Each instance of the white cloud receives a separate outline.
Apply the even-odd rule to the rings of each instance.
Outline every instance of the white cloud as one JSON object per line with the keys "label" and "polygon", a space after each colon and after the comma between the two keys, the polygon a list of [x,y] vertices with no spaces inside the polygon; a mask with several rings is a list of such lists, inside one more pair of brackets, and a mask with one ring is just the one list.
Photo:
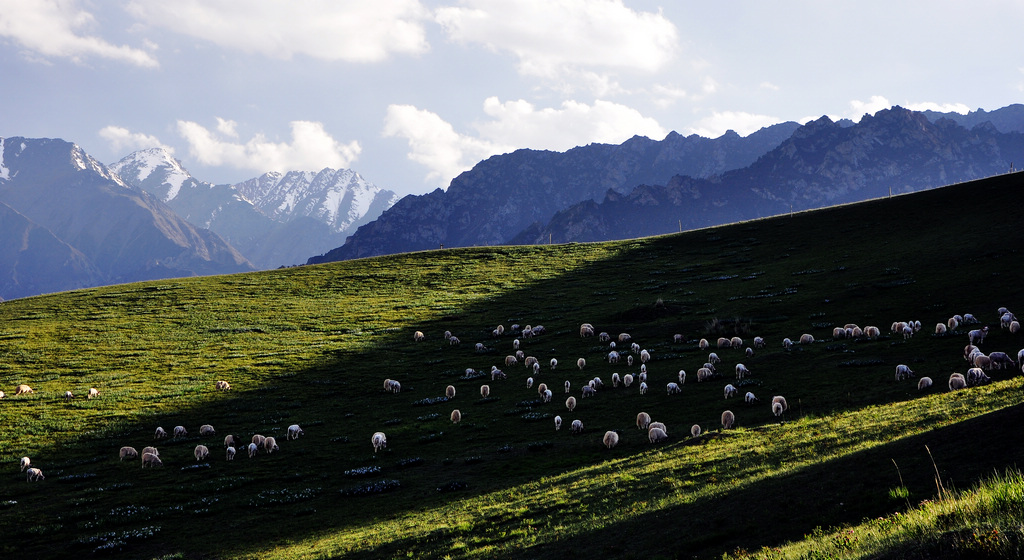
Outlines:
{"label": "white cloud", "polygon": [[[292,143],[272,142],[260,133],[244,144],[223,140],[212,131],[195,122],[178,120],[177,125],[179,133],[188,143],[190,155],[205,165],[216,166],[228,165],[237,168],[261,172],[272,171],[284,172],[295,170],[319,170],[325,167],[338,168],[348,168],[362,150],[357,141],[344,144],[333,139],[319,122],[301,121],[291,121]],[[233,122],[218,119],[218,129],[225,122],[232,122],[231,131],[234,126]]]}
{"label": "white cloud", "polygon": [[892,105],[884,96],[871,96],[870,101],[866,102],[855,100],[850,101],[851,109],[850,118],[855,121],[859,121],[861,117],[867,114],[873,115],[880,110],[890,108]]}
{"label": "white cloud", "polygon": [[443,26],[449,37],[457,42],[481,44],[492,50],[510,52],[518,58],[518,69],[521,74],[556,80],[582,68],[611,68],[654,72],[666,66],[676,54],[678,43],[676,26],[660,13],[638,12],[624,6],[621,0],[465,0],[460,7],[446,7],[436,10],[436,21]]}
{"label": "white cloud", "polygon": [[366,63],[383,61],[393,53],[417,55],[429,50],[423,23],[431,16],[418,0],[376,0],[372,2],[324,0],[305,0],[296,2],[275,0],[248,0],[242,4],[228,0],[134,0],[129,5],[129,12],[145,23],[202,39],[224,47],[275,58],[289,59],[297,54],[319,59]]}
{"label": "white cloud", "polygon": [[685,100],[687,96],[687,91],[683,89],[669,86],[655,85],[652,89],[653,101],[657,107],[664,109],[672,105],[679,100]]}
{"label": "white cloud", "polygon": [[428,167],[427,181],[434,182],[439,186],[447,187],[451,179],[486,157],[512,150],[510,146],[500,146],[487,141],[457,133],[449,123],[440,118],[437,114],[408,105],[389,105],[387,112],[383,134],[387,137],[405,137],[409,145],[408,159]]}
{"label": "white cloud", "polygon": [[129,129],[122,127],[111,125],[105,127],[98,132],[99,136],[108,142],[114,152],[122,153],[157,147],[161,148],[173,154],[174,150],[173,148],[162,143],[157,137],[141,133],[133,133]]}
{"label": "white cloud", "polygon": [[238,138],[237,127],[237,123],[232,120],[227,120],[220,117],[216,117],[217,125],[217,130],[223,135],[235,138]]}
{"label": "white cloud", "polygon": [[715,112],[709,117],[704,118],[691,128],[691,132],[708,138],[717,138],[729,130],[733,130],[742,136],[746,136],[764,127],[783,122],[775,117],[742,112],[724,111],[726,112]]}
{"label": "white cloud", "polygon": [[961,103],[949,103],[943,104],[933,102],[909,103],[904,107],[913,111],[932,111],[946,113],[953,112],[965,115],[970,112],[970,108],[966,105]]}
{"label": "white cloud", "polygon": [[78,33],[97,27],[97,21],[92,14],[79,8],[76,0],[37,0],[27,2],[23,0],[0,0],[0,37],[7,37],[26,49],[30,55],[49,57],[67,58],[78,63],[89,57],[107,58],[145,67],[158,67],[158,61],[145,51],[127,46],[117,46],[97,36]]}
{"label": "white cloud", "polygon": [[384,128],[384,136],[407,138],[410,149],[408,158],[429,168],[427,179],[444,186],[454,177],[487,157],[519,148],[544,149],[564,151],[588,143],[620,143],[635,135],[642,135],[657,139],[663,138],[668,132],[654,120],[627,106],[599,100],[592,105],[567,100],[558,108],[539,109],[527,101],[521,100],[501,102],[496,96],[485,100],[483,108],[488,119],[472,124],[475,134],[461,133],[435,113],[407,105],[393,105],[389,107]]}
{"label": "white cloud", "polygon": [[759,86],[759,88],[771,91],[778,91],[780,90],[779,86],[767,81],[763,81]]}

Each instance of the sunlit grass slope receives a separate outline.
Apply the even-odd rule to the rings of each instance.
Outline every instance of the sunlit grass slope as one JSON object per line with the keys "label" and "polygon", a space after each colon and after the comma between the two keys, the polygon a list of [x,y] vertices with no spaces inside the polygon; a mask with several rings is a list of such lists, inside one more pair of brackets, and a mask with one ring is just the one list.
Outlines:
{"label": "sunlit grass slope", "polygon": [[[992,329],[982,348],[1016,354],[1024,337],[999,328],[997,308],[1024,309],[1020,265],[1024,234],[1015,216],[1024,201],[1020,174],[888,199],[656,238],[597,244],[443,250],[249,274],[124,285],[3,302],[0,312],[0,448],[0,552],[30,558],[108,557],[125,558],[429,558],[718,557],[728,552],[778,547],[812,533],[888,515],[936,496],[939,487],[965,489],[994,472],[1021,466],[1024,391],[1019,370],[991,371],[993,383],[951,393],[945,388],[950,372],[965,372],[966,326],[937,337],[933,326],[955,314],[972,313]],[[610,387],[612,372],[639,374],[639,364],[607,364],[608,344],[578,336],[583,321],[615,336],[624,332],[650,353],[648,391]],[[695,372],[708,358],[698,339],[763,336],[768,345],[747,359],[742,350],[720,349],[720,377],[697,384]],[[544,366],[533,378],[553,389],[552,403],[542,403],[525,367],[503,365],[513,348],[512,325],[544,325],[545,333],[522,340],[522,350]],[[255,433],[276,436],[281,451],[225,461],[222,440],[229,433],[248,439]],[[118,461],[122,445],[159,447],[164,467],[142,470],[139,460]],[[653,446],[634,423],[641,410],[667,425],[669,441]],[[879,340],[832,340],[832,328],[850,323],[882,328]],[[897,363],[935,380],[934,387],[918,392],[916,380],[894,381]],[[920,320],[925,328],[908,341],[888,333],[892,321]],[[17,465],[25,455],[47,478],[30,484]],[[791,406],[780,422],[769,410],[772,395],[784,395]],[[188,428],[185,438],[153,440],[154,429]],[[680,368],[689,373],[681,395],[665,394]],[[781,340],[812,333],[817,342],[784,350]],[[596,376],[607,386],[584,400],[579,389]],[[369,440],[376,430],[387,433],[388,447],[375,454]],[[619,430],[621,443],[612,450],[600,444],[606,430]],[[737,427],[722,431],[719,418],[726,408],[735,412]],[[566,379],[579,403],[572,413],[564,406]],[[209,462],[193,459],[197,443],[214,451]],[[301,424],[306,435],[286,442],[286,427]],[[740,361],[753,375],[738,382],[732,372]],[[737,385],[741,398],[723,399],[725,383]],[[384,392],[384,379],[399,380],[402,393]],[[490,381],[491,365],[505,370],[509,379]],[[33,386],[34,394],[11,396],[21,382]],[[200,424],[213,424],[217,436],[199,437]],[[463,342],[450,346],[441,335],[447,329]],[[583,434],[568,433],[573,419],[584,422]],[[748,390],[762,399],[750,406],[741,400]],[[217,380],[230,381],[233,391],[215,391]],[[458,389],[454,400],[443,399],[448,384]],[[448,420],[455,407],[463,414],[459,425]],[[99,399],[85,399],[89,387],[99,388]]]}

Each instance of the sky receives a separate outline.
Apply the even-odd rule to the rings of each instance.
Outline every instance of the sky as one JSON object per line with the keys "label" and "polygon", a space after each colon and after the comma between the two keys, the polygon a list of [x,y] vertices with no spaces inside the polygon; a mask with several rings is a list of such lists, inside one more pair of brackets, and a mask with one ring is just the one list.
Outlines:
{"label": "sky", "polygon": [[165,146],[197,180],[232,184],[272,171],[350,168],[372,183],[405,196],[447,187],[452,178],[488,157],[522,148],[562,151],[591,143],[620,143],[637,134],[661,141],[670,131],[716,138],[731,129],[744,136],[771,124],[828,117],[857,119],[892,106],[960,112],[997,109],[1024,100],[1024,1],[825,1],[467,0],[0,0],[0,137],[64,138],[108,164],[138,149]]}

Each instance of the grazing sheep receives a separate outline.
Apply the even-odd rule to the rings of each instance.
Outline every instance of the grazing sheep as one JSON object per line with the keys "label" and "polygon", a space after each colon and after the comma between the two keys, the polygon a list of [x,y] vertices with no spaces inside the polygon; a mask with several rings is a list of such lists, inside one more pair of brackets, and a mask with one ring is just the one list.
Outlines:
{"label": "grazing sheep", "polygon": [[709,353],[707,362],[710,364],[717,364],[721,362],[721,360],[717,353],[713,352]]}
{"label": "grazing sheep", "polygon": [[867,326],[864,330],[864,335],[873,340],[877,339],[880,335],[880,329],[876,326]]}
{"label": "grazing sheep", "polygon": [[745,376],[750,375],[750,371],[744,364],[738,363],[735,368],[736,377],[737,381],[743,379]]}
{"label": "grazing sheep", "polygon": [[23,394],[30,394],[35,392],[29,385],[25,384],[21,384],[16,387],[15,396]]}
{"label": "grazing sheep", "polygon": [[542,401],[542,402],[546,403],[550,402],[553,396],[553,394],[551,390],[545,390],[543,394],[541,395]]}
{"label": "grazing sheep", "polygon": [[977,329],[969,331],[969,338],[970,344],[975,345],[979,345],[983,343],[984,339],[988,333],[989,328],[986,326],[981,329]]}
{"label": "grazing sheep", "polygon": [[648,350],[644,349],[640,351],[640,357],[641,363],[645,364],[651,360],[651,356]]}
{"label": "grazing sheep", "polygon": [[672,395],[681,393],[681,389],[679,385],[675,382],[669,382],[666,386],[667,395]]}
{"label": "grazing sheep", "polygon": [[151,468],[163,465],[162,460],[156,454],[150,453],[144,453],[142,456],[142,461],[141,465],[143,469],[147,466],[151,467]]}
{"label": "grazing sheep", "polygon": [[445,392],[445,395],[447,399],[452,399],[455,397],[456,391],[455,387],[451,385],[447,385]]}
{"label": "grazing sheep", "polygon": [[802,344],[811,344],[814,342],[814,338],[812,334],[805,333],[800,336],[799,343]]}
{"label": "grazing sheep", "polygon": [[483,352],[487,349],[486,348],[484,344],[480,342],[477,342],[474,347],[476,352]]}
{"label": "grazing sheep", "polygon": [[200,426],[200,436],[211,436],[215,435],[215,431],[212,425],[206,424]]}
{"label": "grazing sheep", "polygon": [[735,336],[730,339],[730,344],[732,348],[737,349],[741,348],[743,345],[743,339],[737,336]]}
{"label": "grazing sheep", "polygon": [[919,391],[932,386],[933,383],[931,377],[923,377],[919,379],[918,386]]}
{"label": "grazing sheep", "polygon": [[274,436],[266,437],[263,443],[263,448],[268,454],[273,452],[279,450],[279,446],[276,444],[276,440]]}
{"label": "grazing sheep", "polygon": [[618,364],[621,358],[620,352],[614,351],[609,352],[607,356],[607,361],[608,359],[609,364]]}
{"label": "grazing sheep", "polygon": [[1009,331],[1011,334],[1015,334],[1019,332],[1020,330],[1020,323],[1015,320],[1010,323],[1009,327]]}
{"label": "grazing sheep", "polygon": [[1,390],[0,391],[0,399],[2,399],[6,397],[5,393]]}
{"label": "grazing sheep", "polygon": [[991,359],[989,356],[985,355],[979,351],[978,353],[973,356],[973,365],[978,368],[986,370],[990,370],[992,368],[991,363]]}
{"label": "grazing sheep", "polygon": [[648,390],[648,386],[646,382],[641,382],[640,387],[640,392],[641,396],[646,394]]}
{"label": "grazing sheep", "polygon": [[783,412],[788,411],[788,404],[786,400],[783,396],[775,396],[772,398],[773,410],[775,404],[781,405]]}
{"label": "grazing sheep", "polygon": [[713,373],[717,373],[717,369],[714,364],[710,362],[706,362],[702,367],[709,370]]}
{"label": "grazing sheep", "polygon": [[450,417],[450,419],[453,424],[458,424],[461,420],[461,414],[460,410],[456,409],[455,409],[451,412]]}
{"label": "grazing sheep", "polygon": [[257,455],[259,447],[256,443],[251,443],[247,446],[248,456],[249,458],[253,458]]}
{"label": "grazing sheep", "polygon": [[846,337],[846,329],[836,326],[833,330],[833,339],[841,339]]}
{"label": "grazing sheep", "polygon": [[648,426],[648,430],[655,429],[659,429],[663,431],[667,434],[667,428],[664,423],[660,422],[651,422]]}
{"label": "grazing sheep", "polygon": [[526,386],[528,389],[533,387],[534,381],[533,377],[528,377],[527,379]]}
{"label": "grazing sheep", "polygon": [[586,365],[586,360],[582,357],[577,360],[577,365],[580,370],[584,369]]}
{"label": "grazing sheep", "polygon": [[948,383],[949,390],[951,391],[959,389],[963,389],[967,387],[966,381],[963,375],[959,373],[953,373],[950,377]]}
{"label": "grazing sheep", "polygon": [[521,343],[519,339],[514,339],[513,342],[513,349],[518,351],[520,349],[520,345]]}
{"label": "grazing sheep", "polygon": [[638,429],[647,429],[651,422],[651,418],[649,414],[645,412],[641,412],[637,414],[636,420],[636,424]]}
{"label": "grazing sheep", "polygon": [[617,338],[619,342],[626,343],[624,342],[629,342],[631,339],[631,335],[627,333],[624,332],[619,334]]}
{"label": "grazing sheep", "polygon": [[575,419],[571,424],[570,432],[574,434],[578,434],[583,432],[584,428],[583,424],[581,420]]}
{"label": "grazing sheep", "polygon": [[611,431],[607,431],[604,435],[602,440],[607,449],[611,449],[617,445],[619,441],[619,436],[617,432]]}
{"label": "grazing sheep", "polygon": [[374,449],[374,453],[382,449],[386,448],[387,443],[385,434],[382,432],[375,432],[370,439]]}
{"label": "grazing sheep", "polygon": [[681,385],[685,384],[686,377],[686,373],[685,370],[680,369],[678,373],[678,381],[679,385]]}
{"label": "grazing sheep", "polygon": [[209,449],[204,445],[199,444],[195,447],[194,451],[194,455],[197,461],[206,460],[209,456]]}
{"label": "grazing sheep", "polygon": [[712,378],[714,374],[710,369],[705,367],[702,367],[697,370],[696,376],[697,374],[697,381],[698,383]]}
{"label": "grazing sheep", "polygon": [[601,332],[598,336],[600,342],[605,343],[609,342],[611,339],[610,334],[606,332]]}
{"label": "grazing sheep", "polygon": [[557,359],[553,358],[551,358],[549,364],[550,362],[550,369],[554,370],[555,369],[556,369],[558,363]]}
{"label": "grazing sheep", "polygon": [[139,454],[137,450],[133,447],[129,446],[125,446],[120,448],[119,455],[119,460],[129,459],[133,459],[138,458]]}
{"label": "grazing sheep", "polygon": [[304,432],[298,424],[293,424],[288,427],[287,430],[286,440],[297,440],[300,435],[304,435]]}
{"label": "grazing sheep", "polygon": [[188,435],[187,429],[183,426],[179,425],[173,429],[173,437],[175,438],[184,437]]}
{"label": "grazing sheep", "polygon": [[595,389],[602,389],[603,387],[603,381],[599,378],[601,377],[594,377],[590,382]]}
{"label": "grazing sheep", "polygon": [[793,345],[793,342],[788,337],[783,339],[782,344],[785,350],[791,350]]}
{"label": "grazing sheep", "polygon": [[637,376],[637,379],[642,382],[646,382],[647,380],[647,376],[646,372],[641,371]]}
{"label": "grazing sheep", "polygon": [[562,418],[559,416],[555,416],[554,421],[556,431],[560,430],[562,423]]}
{"label": "grazing sheep", "polygon": [[541,382],[538,386],[538,394],[542,394],[549,389],[546,384],[546,383]]}
{"label": "grazing sheep", "polygon": [[87,398],[90,399],[97,397],[98,397],[99,393],[97,389],[95,388],[90,388],[88,391]]}
{"label": "grazing sheep", "polygon": [[505,358],[504,363],[506,367],[510,367],[514,366],[518,364],[518,359],[513,355],[507,355]]}
{"label": "grazing sheep", "polygon": [[66,390],[64,394],[64,399],[65,401],[69,401],[73,399],[73,394],[70,390]]}
{"label": "grazing sheep", "polygon": [[994,351],[989,354],[990,366],[993,369],[999,369],[1012,368],[1016,367],[1016,363],[1009,355],[1004,352],[998,351]]}
{"label": "grazing sheep", "polygon": [[745,355],[747,359],[752,358],[755,354],[754,348],[748,347],[745,350]]}
{"label": "grazing sheep", "polygon": [[616,372],[617,373],[613,373],[611,378],[612,382],[613,388],[617,388],[621,382],[621,378],[619,374]]}
{"label": "grazing sheep", "polygon": [[580,338],[586,337],[590,337],[595,335],[594,327],[588,323],[583,323],[580,327]]}
{"label": "grazing sheep", "polygon": [[232,446],[230,446],[226,448],[226,460],[230,461],[234,460],[236,453],[236,448]]}
{"label": "grazing sheep", "polygon": [[29,457],[25,456],[20,459],[20,468],[21,472],[24,472],[28,467],[29,469],[31,461]]}
{"label": "grazing sheep", "polygon": [[1010,325],[1015,319],[1012,313],[1007,311],[1001,315],[1000,320],[1000,327],[1005,329],[1009,329]]}
{"label": "grazing sheep", "polygon": [[701,428],[699,425],[695,424],[691,427],[690,433],[693,438],[699,437],[701,433]]}
{"label": "grazing sheep", "polygon": [[972,387],[987,383],[991,381],[990,377],[986,375],[981,368],[970,368],[965,377],[967,386]]}
{"label": "grazing sheep", "polygon": [[731,429],[735,422],[735,416],[733,412],[729,410],[727,410],[722,413],[721,418],[721,422],[723,429]]}
{"label": "grazing sheep", "polygon": [[535,356],[527,356],[524,361],[524,366],[531,369],[540,362]]}
{"label": "grazing sheep", "polygon": [[481,385],[480,390],[480,394],[482,398],[488,398],[490,393],[490,389],[488,385]]}
{"label": "grazing sheep", "polygon": [[905,379],[914,377],[914,372],[906,364],[900,364],[896,366],[895,380],[898,381]]}
{"label": "grazing sheep", "polygon": [[142,456],[148,453],[159,456],[159,452],[157,448],[150,446],[148,446],[143,448],[141,452]]}
{"label": "grazing sheep", "polygon": [[738,389],[731,384],[727,384],[724,388],[724,398],[727,399],[736,396],[738,393]]}
{"label": "grazing sheep", "polygon": [[157,427],[155,431],[154,438],[155,439],[162,439],[167,437],[167,434],[165,430],[161,427]]}
{"label": "grazing sheep", "polygon": [[40,469],[32,467],[34,468],[29,468],[26,472],[26,480],[29,482],[33,482],[40,481],[45,479],[45,477]]}
{"label": "grazing sheep", "polygon": [[667,435],[666,432],[659,428],[655,427],[656,428],[651,428],[648,432],[649,440],[652,444],[661,442],[667,439]]}
{"label": "grazing sheep", "polygon": [[947,325],[940,322],[935,324],[935,334],[939,336],[943,336],[947,334]]}
{"label": "grazing sheep", "polygon": [[684,342],[684,338],[682,334],[674,334],[673,337],[673,343],[682,343]]}
{"label": "grazing sheep", "polygon": [[747,392],[745,395],[744,400],[747,404],[752,404],[759,401],[759,400],[755,395],[755,394],[751,392]]}
{"label": "grazing sheep", "polygon": [[634,380],[634,376],[631,374],[625,374],[623,377],[623,383],[624,387],[628,388],[632,384]]}
{"label": "grazing sheep", "polygon": [[448,340],[449,345],[452,346],[459,345],[461,344],[461,340],[457,337],[455,336],[451,336]]}
{"label": "grazing sheep", "polygon": [[698,345],[701,350],[706,350],[710,345],[707,339],[703,338],[701,338]]}
{"label": "grazing sheep", "polygon": [[221,380],[217,381],[215,386],[217,390],[223,391],[227,391],[231,389],[230,385],[227,381]]}
{"label": "grazing sheep", "polygon": [[633,355],[627,355],[627,365],[631,367],[633,365],[634,359]]}
{"label": "grazing sheep", "polygon": [[717,341],[717,347],[721,349],[722,348],[728,348],[731,346],[731,342],[729,338],[721,337],[719,337]]}
{"label": "grazing sheep", "polygon": [[413,338],[415,342],[420,342],[425,340],[425,336],[423,332],[419,331],[415,331],[413,337]]}
{"label": "grazing sheep", "polygon": [[591,397],[596,395],[596,390],[593,385],[588,384],[582,388],[581,393],[581,398]]}
{"label": "grazing sheep", "polygon": [[240,443],[240,439],[233,435],[228,434],[225,438],[224,443],[225,448],[230,447],[236,447]]}
{"label": "grazing sheep", "polygon": [[262,448],[266,438],[260,434],[256,434],[251,437],[251,442],[256,444],[258,447]]}
{"label": "grazing sheep", "polygon": [[765,342],[763,338],[759,336],[755,336],[753,344],[756,349],[762,348],[765,346]]}
{"label": "grazing sheep", "polygon": [[778,402],[772,402],[772,413],[777,417],[781,417],[784,412],[784,408],[782,404]]}

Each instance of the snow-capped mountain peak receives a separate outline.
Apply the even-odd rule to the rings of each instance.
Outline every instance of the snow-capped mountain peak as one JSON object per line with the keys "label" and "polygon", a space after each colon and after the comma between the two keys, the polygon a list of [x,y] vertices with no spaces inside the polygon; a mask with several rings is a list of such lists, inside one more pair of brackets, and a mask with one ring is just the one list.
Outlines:
{"label": "snow-capped mountain peak", "polygon": [[[151,148],[143,150],[136,151],[110,166],[113,171],[129,182],[135,184],[146,184],[151,187],[147,190],[156,191],[165,203],[177,197],[184,183],[192,178],[179,161],[163,148]],[[154,188],[159,184],[162,188]]]}

